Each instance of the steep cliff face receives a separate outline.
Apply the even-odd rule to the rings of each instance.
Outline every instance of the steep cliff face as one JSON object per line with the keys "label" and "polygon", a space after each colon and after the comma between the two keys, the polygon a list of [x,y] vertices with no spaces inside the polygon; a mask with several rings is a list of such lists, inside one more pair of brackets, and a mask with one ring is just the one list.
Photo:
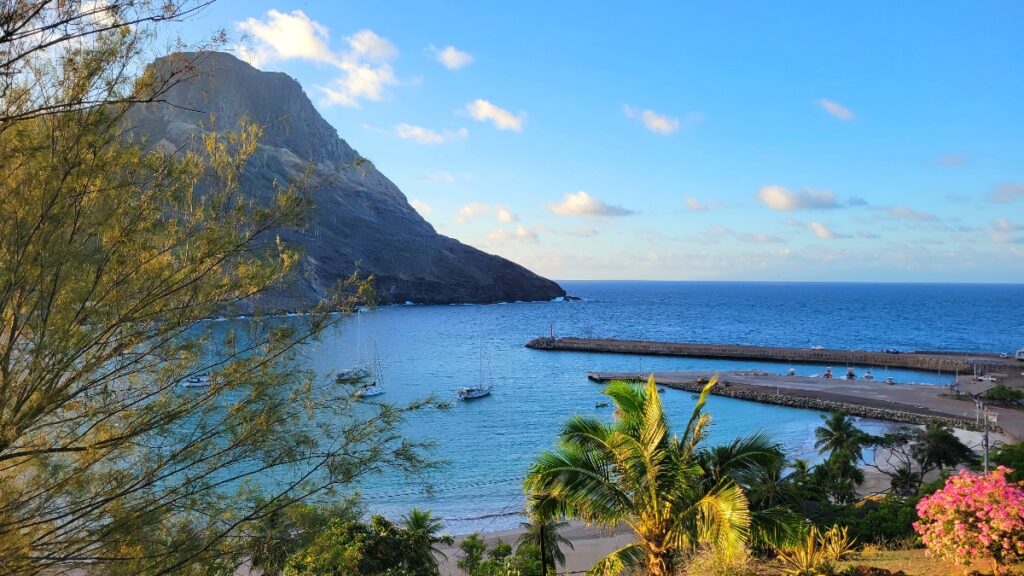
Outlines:
{"label": "steep cliff face", "polygon": [[522,300],[546,300],[566,295],[559,285],[507,260],[486,253],[439,234],[411,207],[401,190],[350,147],[318,113],[298,83],[286,74],[260,71],[228,54],[212,52],[170,56],[154,62],[158,74],[180,64],[181,60],[193,61],[198,73],[175,85],[165,97],[169,104],[153,104],[137,108],[130,118],[134,131],[154,145],[181,149],[207,129],[232,129],[242,117],[261,124],[266,133],[244,176],[243,191],[261,201],[271,195],[274,181],[289,182],[312,166],[315,185],[309,192],[314,204],[306,229],[281,231],[282,239],[302,246],[303,258],[299,277],[287,287],[261,301],[261,308],[305,308],[318,300],[337,280],[351,274],[356,269],[375,276],[381,303],[412,301],[418,303],[481,303]]}

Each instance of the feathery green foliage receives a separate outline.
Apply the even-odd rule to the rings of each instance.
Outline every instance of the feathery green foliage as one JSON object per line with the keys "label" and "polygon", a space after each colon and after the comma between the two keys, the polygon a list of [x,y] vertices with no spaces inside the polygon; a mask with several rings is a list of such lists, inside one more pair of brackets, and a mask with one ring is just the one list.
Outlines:
{"label": "feathery green foliage", "polygon": [[[406,441],[396,430],[407,413],[437,404],[430,400],[399,407],[356,403],[353,389],[298,367],[301,347],[355,306],[372,302],[372,285],[355,276],[308,318],[212,324],[205,319],[241,312],[268,289],[288,282],[295,270],[298,252],[278,240],[274,231],[304,225],[307,182],[279,183],[267,204],[255,204],[239,186],[239,176],[259,144],[261,127],[243,122],[234,133],[210,133],[176,155],[127,141],[125,119],[137,97],[159,94],[138,62],[148,37],[130,26],[120,26],[63,44],[33,51],[3,69],[0,97],[0,417],[0,567],[11,576],[74,570],[103,575],[228,574],[253,550],[250,535],[263,531],[264,521],[299,501],[315,499],[376,471],[415,472],[426,467],[425,444]],[[84,7],[85,2],[19,2],[15,36],[2,36],[0,47],[29,46],[38,39],[19,35]],[[212,380],[207,388],[182,388],[184,378],[208,371]],[[124,14],[90,13],[116,20],[132,10],[124,1],[104,3]]]}

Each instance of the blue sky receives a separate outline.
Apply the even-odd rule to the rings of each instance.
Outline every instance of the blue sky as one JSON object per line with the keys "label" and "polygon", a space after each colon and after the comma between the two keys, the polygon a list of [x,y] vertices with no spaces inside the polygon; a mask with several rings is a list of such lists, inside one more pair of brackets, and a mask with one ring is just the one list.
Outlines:
{"label": "blue sky", "polygon": [[284,71],[296,78],[338,133],[395,182],[437,231],[559,279],[692,279],[1024,282],[1024,44],[1018,24],[1024,20],[1024,4],[1017,2],[686,2],[601,4],[580,2],[240,2],[224,0],[183,26],[183,36],[196,40],[223,26],[240,55],[262,69]]}

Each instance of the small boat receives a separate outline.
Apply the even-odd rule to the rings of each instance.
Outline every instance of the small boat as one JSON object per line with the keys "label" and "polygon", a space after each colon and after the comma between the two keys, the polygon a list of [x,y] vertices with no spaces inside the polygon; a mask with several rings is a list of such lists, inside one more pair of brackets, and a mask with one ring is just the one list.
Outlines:
{"label": "small boat", "polygon": [[211,379],[208,373],[203,373],[189,377],[184,380],[181,385],[184,387],[208,387],[211,383]]}
{"label": "small boat", "polygon": [[792,376],[791,377],[796,375],[796,369],[794,368],[789,368],[788,372],[788,376]]}
{"label": "small boat", "polygon": [[866,370],[863,376],[864,381],[865,380],[870,381],[874,380],[874,377],[870,370]]}
{"label": "small boat", "polygon": [[354,381],[366,378],[370,376],[370,372],[368,368],[364,367],[357,367],[340,371],[336,377],[336,381],[340,383],[348,381]]}
{"label": "small boat", "polygon": [[666,388],[662,387],[658,387],[657,390],[658,393],[664,393],[666,390]]}
{"label": "small boat", "polygon": [[385,392],[384,388],[380,386],[375,382],[364,384],[356,393],[356,397],[363,398],[381,395]]}
{"label": "small boat", "polygon": [[458,389],[457,394],[459,400],[463,401],[481,398],[490,395],[493,387],[464,387]]}
{"label": "small boat", "polygon": [[886,377],[885,379],[885,383],[890,385],[895,384],[895,380],[894,377]]}
{"label": "small boat", "polygon": [[845,378],[847,380],[856,380],[856,375],[854,370],[851,366],[851,368],[848,368]]}
{"label": "small boat", "polygon": [[830,366],[825,372],[822,377],[822,378],[829,379],[833,378],[833,374]]}
{"label": "small boat", "polygon": [[605,408],[609,406],[609,403],[605,402],[600,402],[595,404],[595,408]]}

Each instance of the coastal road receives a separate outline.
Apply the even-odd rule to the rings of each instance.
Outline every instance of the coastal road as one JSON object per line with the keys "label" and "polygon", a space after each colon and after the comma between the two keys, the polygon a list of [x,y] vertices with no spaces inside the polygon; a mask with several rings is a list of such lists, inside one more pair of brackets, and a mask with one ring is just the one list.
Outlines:
{"label": "coastal road", "polygon": [[[976,419],[974,401],[939,396],[951,390],[944,386],[907,384],[887,384],[877,381],[830,379],[780,375],[763,372],[719,372],[719,383],[713,393],[752,401],[823,410],[846,409],[855,415],[917,424],[929,417],[943,418],[960,427],[973,424]],[[653,372],[654,378],[659,385],[689,391],[700,390],[699,380],[710,378],[717,372],[697,371],[681,372]],[[997,425],[1010,437],[1016,441],[1024,440],[1024,411],[991,406],[990,413],[995,415]],[[588,374],[590,379],[597,382],[616,380],[646,380],[652,373],[620,372],[600,372]]]}

